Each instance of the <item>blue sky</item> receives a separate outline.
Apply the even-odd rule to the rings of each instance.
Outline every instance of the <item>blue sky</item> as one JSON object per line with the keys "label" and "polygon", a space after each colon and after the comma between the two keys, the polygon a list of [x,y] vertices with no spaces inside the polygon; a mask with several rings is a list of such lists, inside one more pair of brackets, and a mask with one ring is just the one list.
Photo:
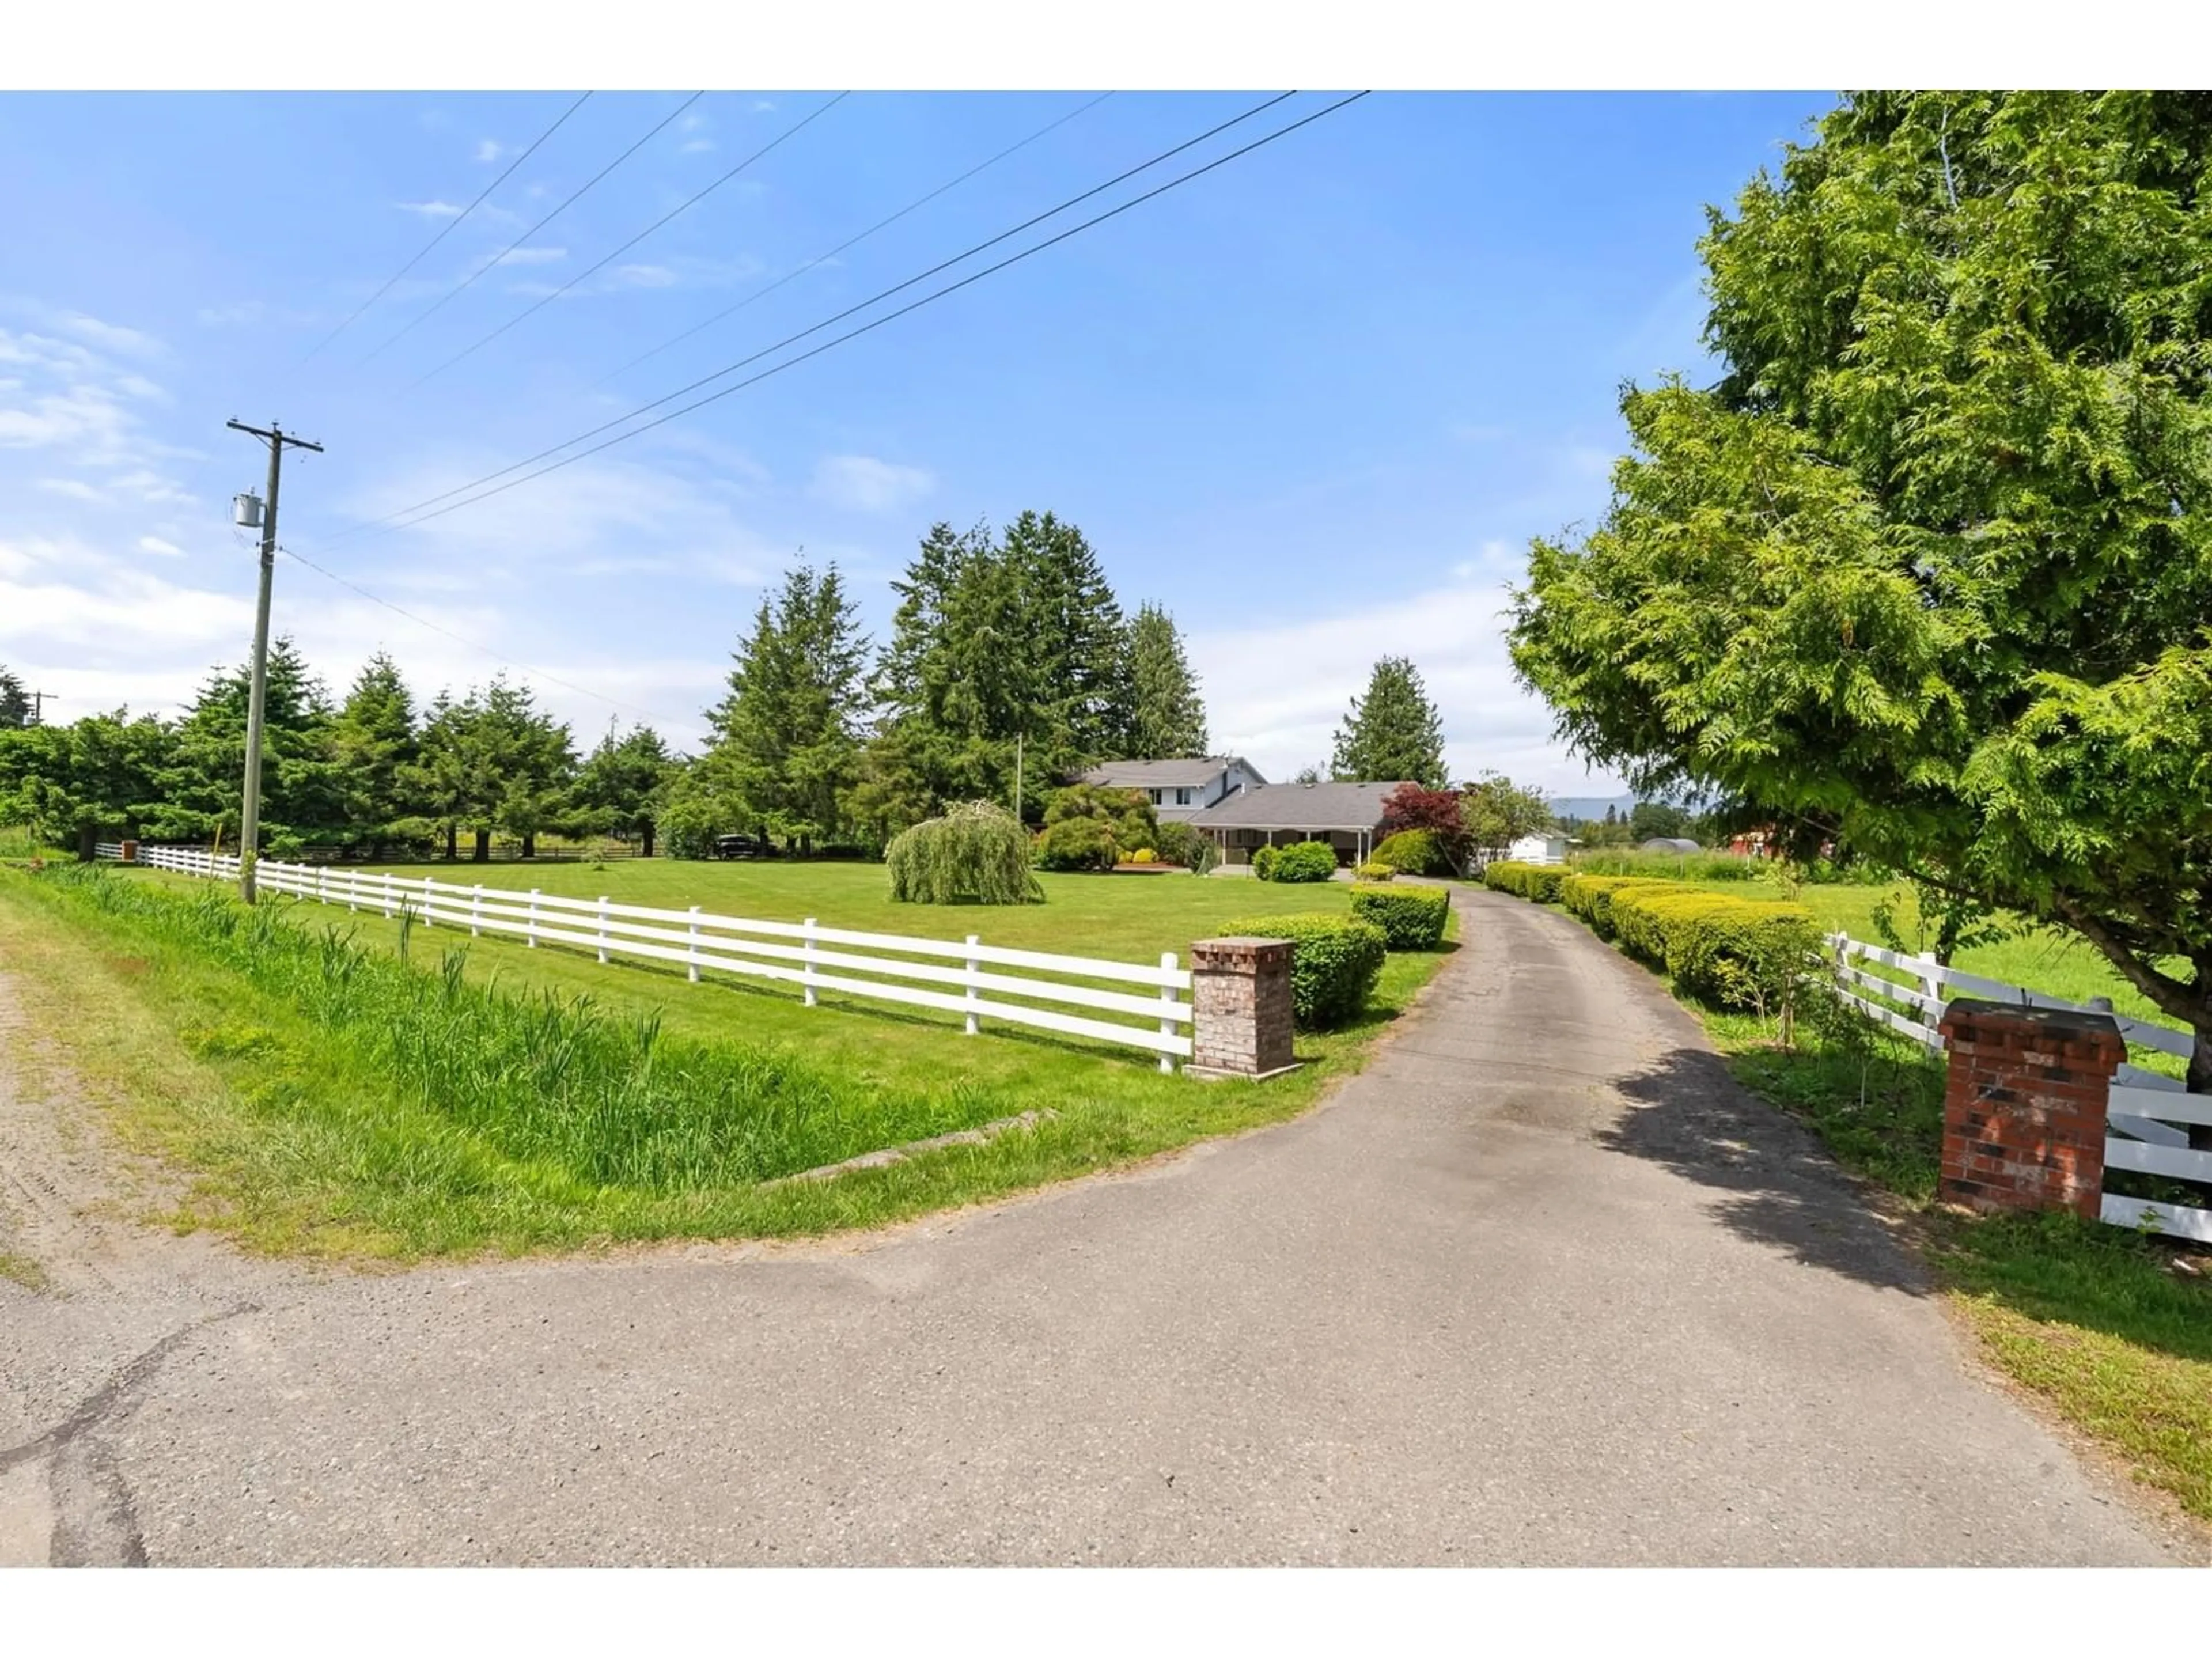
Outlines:
{"label": "blue sky", "polygon": [[[1707,204],[1723,204],[1833,100],[1826,95],[1376,94],[942,301],[599,456],[413,529],[362,534],[357,526],[570,437],[823,319],[1257,103],[1261,94],[1117,94],[847,252],[634,369],[610,373],[1082,105],[1093,94],[853,94],[661,230],[456,366],[413,384],[805,117],[828,94],[713,92],[495,267],[484,263],[672,111],[686,94],[596,94],[415,270],[319,353],[308,351],[548,126],[574,94],[13,96],[0,109],[0,657],[74,716],[116,704],[172,712],[213,665],[239,661],[250,639],[253,562],[228,504],[263,475],[259,450],[222,422],[278,420],[328,449],[287,466],[282,538],[303,555],[437,626],[571,684],[534,682],[588,744],[617,713],[691,743],[761,591],[800,550],[845,568],[879,638],[896,575],[927,526],[1049,507],[1084,526],[1126,602],[1164,603],[1190,638],[1218,740],[1276,774],[1326,757],[1330,731],[1379,653],[1411,654],[1442,707],[1455,774],[1493,767],[1571,793],[1608,788],[1550,742],[1548,714],[1511,684],[1497,617],[1528,542],[1602,512],[1621,380],[1703,368],[1695,242]],[[276,613],[337,690],[381,645],[423,695],[485,679],[497,660],[282,561]],[[994,252],[1015,250],[1329,101],[1306,93]],[[477,270],[477,282],[388,347],[398,329]]]}

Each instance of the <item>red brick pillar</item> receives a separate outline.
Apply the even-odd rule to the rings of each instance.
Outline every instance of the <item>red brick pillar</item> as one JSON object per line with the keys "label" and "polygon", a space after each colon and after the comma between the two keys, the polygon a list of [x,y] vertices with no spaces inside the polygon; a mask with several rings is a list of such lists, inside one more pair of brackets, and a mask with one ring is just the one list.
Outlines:
{"label": "red brick pillar", "polygon": [[1194,1052],[1188,1074],[1206,1078],[1240,1077],[1256,1079],[1293,1070],[1291,971],[1293,946],[1288,940],[1249,937],[1231,937],[1194,942],[1192,946]]}
{"label": "red brick pillar", "polygon": [[2125,1042],[2112,1017],[1961,999],[1950,1003],[1939,1026],[1949,1052],[1939,1191],[1942,1197],[1978,1208],[2067,1209],[2092,1220],[2100,1212],[2109,1092],[2112,1078],[2127,1054]]}
{"label": "red brick pillar", "polygon": [[119,843],[118,861],[125,863],[133,863],[137,862],[137,845],[136,840],[125,839]]}

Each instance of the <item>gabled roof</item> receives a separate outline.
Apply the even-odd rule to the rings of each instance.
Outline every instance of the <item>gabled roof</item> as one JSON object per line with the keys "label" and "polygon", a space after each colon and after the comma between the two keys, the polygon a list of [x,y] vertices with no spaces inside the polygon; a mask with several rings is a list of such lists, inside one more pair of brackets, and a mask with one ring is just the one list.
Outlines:
{"label": "gabled roof", "polygon": [[[1158,760],[1115,760],[1103,763],[1083,774],[1082,781],[1096,786],[1146,788],[1205,786],[1231,765],[1240,763],[1237,757],[1224,756],[1202,758]],[[1263,783],[1249,763],[1242,763],[1255,779]]]}
{"label": "gabled roof", "polygon": [[1189,821],[1196,828],[1356,831],[1374,830],[1381,823],[1383,799],[1402,785],[1394,782],[1342,782],[1267,786],[1243,791],[1194,815]]}

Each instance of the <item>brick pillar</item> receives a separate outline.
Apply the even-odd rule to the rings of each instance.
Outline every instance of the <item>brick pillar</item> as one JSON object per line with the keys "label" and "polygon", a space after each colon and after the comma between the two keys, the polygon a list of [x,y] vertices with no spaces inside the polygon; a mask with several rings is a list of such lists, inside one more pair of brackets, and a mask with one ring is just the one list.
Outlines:
{"label": "brick pillar", "polygon": [[137,844],[135,840],[126,839],[119,843],[118,861],[125,863],[136,863],[137,854]]}
{"label": "brick pillar", "polygon": [[2068,1209],[2091,1220],[2100,1216],[2109,1091],[2112,1078],[2127,1054],[2124,1039],[2112,1017],[1960,999],[1949,1004],[1939,1026],[1949,1052],[1939,1191],[1942,1197],[1977,1208]]}
{"label": "brick pillar", "polygon": [[1196,941],[1192,945],[1194,1052],[1187,1073],[1203,1078],[1239,1077],[1257,1079],[1293,1070],[1291,970],[1293,946],[1288,940],[1249,937],[1232,937]]}

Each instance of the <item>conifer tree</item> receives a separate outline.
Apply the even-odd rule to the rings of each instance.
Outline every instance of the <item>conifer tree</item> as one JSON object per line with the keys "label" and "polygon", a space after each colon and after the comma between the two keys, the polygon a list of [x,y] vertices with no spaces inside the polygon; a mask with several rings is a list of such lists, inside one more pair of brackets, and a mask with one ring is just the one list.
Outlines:
{"label": "conifer tree", "polygon": [[1331,770],[1338,781],[1411,781],[1432,789],[1442,789],[1445,781],[1440,719],[1417,669],[1407,658],[1386,656],[1375,665],[1365,696],[1352,698],[1346,718],[1335,734]]}
{"label": "conifer tree", "polygon": [[1154,759],[1200,757],[1207,754],[1208,742],[1205,708],[1180,635],[1168,611],[1148,602],[1141,606],[1130,628],[1128,647],[1131,713],[1126,742],[1121,745],[1129,757]]}

